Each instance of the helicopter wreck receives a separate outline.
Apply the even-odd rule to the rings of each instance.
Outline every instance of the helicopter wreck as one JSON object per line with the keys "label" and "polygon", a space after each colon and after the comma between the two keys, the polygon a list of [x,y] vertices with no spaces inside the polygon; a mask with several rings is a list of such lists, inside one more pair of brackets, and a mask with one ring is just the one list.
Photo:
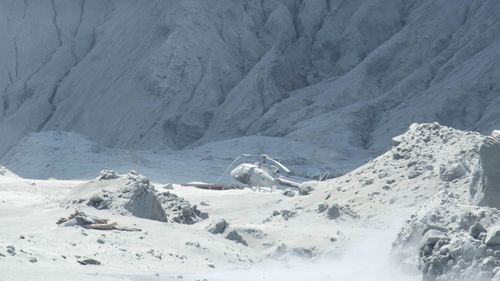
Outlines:
{"label": "helicopter wreck", "polygon": [[[298,190],[303,182],[307,181],[307,179],[294,176],[293,172],[283,164],[277,160],[265,154],[258,155],[252,154],[242,154],[237,157],[225,170],[215,183],[190,182],[183,186],[194,186],[201,189],[218,190],[237,189],[250,188],[256,191],[273,191],[279,189]],[[232,179],[236,180],[240,184],[227,184],[221,183],[222,178],[229,172]],[[319,181],[324,181],[328,176],[328,172],[319,177]],[[241,163],[241,159],[249,159]],[[257,160],[253,162],[249,162],[256,158]]]}

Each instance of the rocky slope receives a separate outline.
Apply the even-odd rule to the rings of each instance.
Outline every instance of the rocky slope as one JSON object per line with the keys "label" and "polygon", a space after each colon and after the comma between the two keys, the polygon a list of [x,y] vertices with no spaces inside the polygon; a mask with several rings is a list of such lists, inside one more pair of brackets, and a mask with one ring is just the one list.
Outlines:
{"label": "rocky slope", "polygon": [[411,122],[436,121],[458,128],[487,131],[499,124],[500,61],[500,4],[496,0],[398,1],[304,0],[223,0],[216,3],[199,0],[140,1],[78,0],[9,1],[0,0],[0,156],[4,154],[31,131],[64,130],[76,132],[106,146],[133,148],[169,147],[178,148],[220,139],[259,134],[287,138],[327,148],[351,159],[368,151],[379,153],[387,148],[390,138],[404,131]]}

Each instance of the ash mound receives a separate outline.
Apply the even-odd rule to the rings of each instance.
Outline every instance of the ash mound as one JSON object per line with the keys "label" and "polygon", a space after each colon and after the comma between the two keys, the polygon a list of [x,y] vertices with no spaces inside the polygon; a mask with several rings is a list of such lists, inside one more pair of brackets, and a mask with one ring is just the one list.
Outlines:
{"label": "ash mound", "polygon": [[427,123],[425,124],[413,124],[406,133],[392,139],[392,149],[363,166],[344,176],[322,183],[315,184],[317,189],[325,189],[326,196],[323,204],[331,205],[338,203],[349,206],[362,217],[369,218],[395,212],[411,214],[417,207],[427,200],[431,200],[436,193],[447,190],[455,190],[463,196],[468,197],[467,188],[471,174],[477,161],[479,147],[483,138],[479,133],[465,132],[441,125],[437,123]]}
{"label": "ash mound", "polygon": [[93,207],[100,210],[109,209],[117,212],[123,215],[133,215],[137,217],[164,222],[172,222],[184,224],[192,224],[208,218],[208,214],[200,211],[196,205],[192,205],[186,200],[170,192],[161,192],[157,191],[147,178],[132,171],[126,175],[121,175],[109,170],[103,170],[97,178],[93,180],[75,187],[66,198],[65,203],[67,207],[82,205]]}

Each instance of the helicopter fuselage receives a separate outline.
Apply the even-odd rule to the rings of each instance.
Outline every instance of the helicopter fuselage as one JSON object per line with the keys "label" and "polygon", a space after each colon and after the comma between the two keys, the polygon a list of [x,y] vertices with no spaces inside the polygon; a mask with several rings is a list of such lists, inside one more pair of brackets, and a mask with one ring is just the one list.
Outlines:
{"label": "helicopter fuselage", "polygon": [[241,164],[231,171],[231,176],[238,181],[245,184],[249,186],[253,186],[268,187],[277,186],[280,184],[276,174],[276,172],[272,172],[272,167],[268,167],[268,165],[251,164],[247,163]]}

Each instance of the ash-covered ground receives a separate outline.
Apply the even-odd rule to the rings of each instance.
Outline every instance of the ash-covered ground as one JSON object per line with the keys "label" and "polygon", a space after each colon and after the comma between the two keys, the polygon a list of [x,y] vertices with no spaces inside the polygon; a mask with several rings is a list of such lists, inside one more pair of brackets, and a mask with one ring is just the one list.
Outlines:
{"label": "ash-covered ground", "polygon": [[[121,174],[107,170],[90,180],[39,180],[22,178],[2,167],[0,179],[0,260],[2,264],[0,280],[141,280],[440,280],[495,280],[500,263],[500,232],[497,228],[500,211],[490,204],[494,202],[498,185],[495,180],[498,156],[498,140],[495,136],[485,137],[477,133],[465,132],[433,123],[412,125],[406,133],[393,139],[393,146],[391,150],[346,175],[323,182],[311,181],[301,184],[302,192],[295,195],[289,192],[256,192],[250,189],[217,191],[201,189],[147,178],[136,173]],[[69,279],[61,272],[72,272]]]}

